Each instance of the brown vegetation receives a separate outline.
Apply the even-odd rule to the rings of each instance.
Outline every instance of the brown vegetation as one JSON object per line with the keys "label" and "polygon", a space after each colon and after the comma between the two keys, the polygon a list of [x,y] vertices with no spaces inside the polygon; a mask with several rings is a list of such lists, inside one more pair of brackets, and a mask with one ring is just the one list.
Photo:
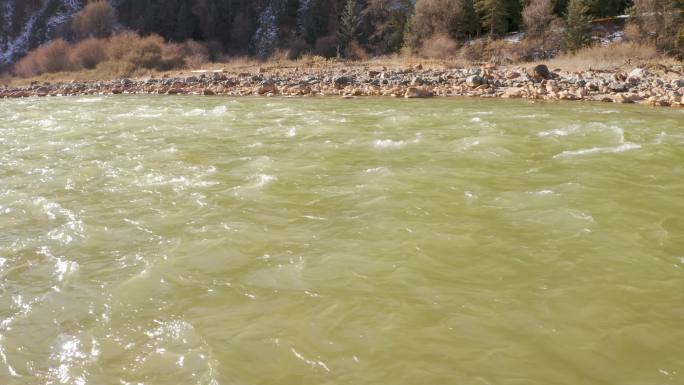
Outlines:
{"label": "brown vegetation", "polygon": [[88,38],[81,41],[72,47],[69,54],[70,69],[93,69],[100,63],[107,59],[107,45],[105,40],[94,38]]}
{"label": "brown vegetation", "polygon": [[36,49],[15,64],[14,69],[14,73],[19,76],[25,77],[29,77],[48,72],[57,72],[64,71],[70,68],[69,55],[70,47],[64,39],[58,39],[41,46]]}
{"label": "brown vegetation", "polygon": [[163,71],[184,68],[197,68],[210,60],[210,51],[207,45],[189,40],[182,43],[172,43],[166,42],[159,35],[151,35],[143,37],[134,32],[126,31],[108,38],[88,38],[79,42],[72,46],[62,39],[55,40],[36,49],[28,54],[14,66],[13,73],[18,76],[27,78],[46,73],[52,73],[66,71],[75,71],[97,68],[100,73],[110,74],[114,76],[130,76],[138,71],[150,70]]}
{"label": "brown vegetation", "polygon": [[632,10],[634,18],[634,35],[638,36],[639,40],[645,43],[650,43],[660,50],[678,57],[684,58],[684,16],[682,8],[681,1],[675,0],[635,0]]}
{"label": "brown vegetation", "polygon": [[423,57],[441,59],[446,59],[455,57],[458,52],[458,44],[448,36],[444,34],[436,34],[424,40],[421,45],[419,53]]}
{"label": "brown vegetation", "polygon": [[575,71],[594,69],[627,69],[647,64],[655,61],[662,62],[670,62],[673,60],[664,58],[657,51],[653,45],[642,44],[637,42],[627,42],[612,44],[607,47],[593,46],[580,49],[572,53],[565,53],[547,62],[553,68],[562,68],[566,70],[577,70]]}
{"label": "brown vegetation", "polygon": [[75,34],[80,38],[94,37],[99,38],[104,38],[108,37],[113,33],[116,22],[116,18],[115,11],[106,0],[96,0],[87,4],[85,8],[76,14],[72,22],[72,28]]}

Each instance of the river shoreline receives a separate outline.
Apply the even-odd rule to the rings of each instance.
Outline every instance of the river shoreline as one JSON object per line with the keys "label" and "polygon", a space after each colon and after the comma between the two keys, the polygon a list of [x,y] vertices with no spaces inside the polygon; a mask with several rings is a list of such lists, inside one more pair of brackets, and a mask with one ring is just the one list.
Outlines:
{"label": "river shoreline", "polygon": [[335,68],[304,69],[296,68],[273,70],[258,68],[243,72],[230,72],[216,71],[185,74],[168,74],[157,78],[131,79],[126,78],[112,81],[75,81],[51,83],[33,82],[29,85],[13,87],[0,85],[0,99],[7,98],[134,94],[254,96],[335,96],[348,97],[381,96],[412,98],[422,98],[450,96],[461,96],[487,98],[516,98],[542,100],[578,100],[680,107],[684,106],[684,79],[680,68],[670,68],[660,65],[634,69],[629,72],[591,70],[574,72],[549,69],[544,65],[504,68],[489,67],[448,69],[427,69],[419,65],[401,69]]}

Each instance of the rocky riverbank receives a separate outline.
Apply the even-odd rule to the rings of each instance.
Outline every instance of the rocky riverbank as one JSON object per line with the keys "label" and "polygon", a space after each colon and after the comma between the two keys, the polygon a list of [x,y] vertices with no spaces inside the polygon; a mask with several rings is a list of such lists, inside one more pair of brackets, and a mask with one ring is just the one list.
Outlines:
{"label": "rocky riverbank", "polygon": [[0,86],[0,98],[124,94],[208,95],[246,96],[250,95],[271,96],[341,96],[345,97],[384,96],[419,98],[442,96],[464,96],[488,98],[496,97],[553,100],[582,100],[621,103],[641,103],[656,106],[684,106],[684,78],[681,67],[667,67],[660,65],[634,69],[628,72],[612,71],[592,71],[572,72],[548,69],[545,65],[522,67],[498,68],[491,66],[457,69],[430,69],[418,65],[400,69],[377,68],[371,69],[362,67],[305,69],[295,68],[270,70],[259,68],[245,72],[215,72],[171,75],[155,78],[106,81],[51,83],[33,82],[29,85],[16,87]]}

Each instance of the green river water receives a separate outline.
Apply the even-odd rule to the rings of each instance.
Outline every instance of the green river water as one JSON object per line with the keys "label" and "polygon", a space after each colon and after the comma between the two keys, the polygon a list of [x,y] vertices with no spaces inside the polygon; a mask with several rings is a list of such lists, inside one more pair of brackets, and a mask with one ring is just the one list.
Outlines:
{"label": "green river water", "polygon": [[463,99],[404,100],[392,99],[143,97],[139,96],[0,100],[0,384],[149,385],[155,384],[488,385],[655,385],[684,383],[684,110],[619,105]]}

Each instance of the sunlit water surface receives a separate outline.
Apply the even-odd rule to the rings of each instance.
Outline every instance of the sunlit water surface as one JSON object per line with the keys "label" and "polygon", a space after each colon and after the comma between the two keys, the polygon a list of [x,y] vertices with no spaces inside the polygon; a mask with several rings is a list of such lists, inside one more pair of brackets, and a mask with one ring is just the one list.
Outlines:
{"label": "sunlit water surface", "polygon": [[579,103],[559,104],[451,99],[422,101],[386,99],[245,99],[185,97],[95,97],[0,101],[0,384],[406,384],[540,385],[557,384],[684,384],[684,114],[682,110]]}

